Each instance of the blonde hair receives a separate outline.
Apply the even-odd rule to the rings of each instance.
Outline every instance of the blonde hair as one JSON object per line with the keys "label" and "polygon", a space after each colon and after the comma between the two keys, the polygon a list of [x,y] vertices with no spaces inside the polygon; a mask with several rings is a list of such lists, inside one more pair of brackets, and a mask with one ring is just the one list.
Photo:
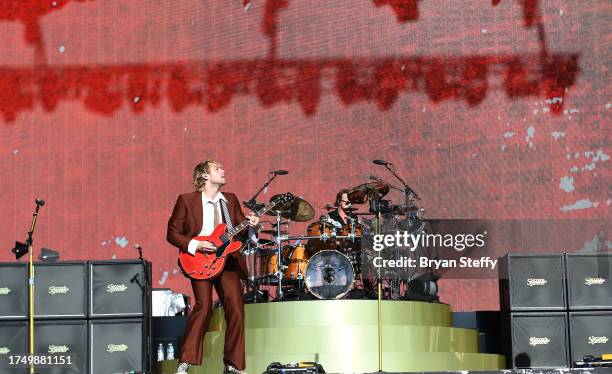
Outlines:
{"label": "blonde hair", "polygon": [[221,163],[215,160],[209,159],[196,165],[193,172],[193,183],[196,189],[196,191],[201,192],[206,181],[203,174],[210,174],[211,167],[215,166],[220,167]]}

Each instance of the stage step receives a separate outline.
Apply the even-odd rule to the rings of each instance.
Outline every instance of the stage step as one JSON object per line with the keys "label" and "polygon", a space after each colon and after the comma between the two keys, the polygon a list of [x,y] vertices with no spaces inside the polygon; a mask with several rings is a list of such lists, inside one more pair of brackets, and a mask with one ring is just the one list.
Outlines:
{"label": "stage step", "polygon": [[[271,362],[319,361],[328,373],[362,373],[378,371],[377,310],[377,300],[317,300],[254,304],[245,305],[245,326],[247,361],[247,373],[262,373]],[[450,327],[452,323],[451,310],[449,305],[406,301],[382,301],[382,332],[383,370],[399,372],[414,371],[469,370],[495,370],[505,367],[503,356],[478,353],[478,334],[476,330]],[[222,310],[216,308],[204,342],[204,362],[202,366],[192,367],[190,373],[205,374],[222,373],[222,357],[225,327]],[[163,362],[157,369],[158,374],[172,373],[177,364],[176,360]]]}

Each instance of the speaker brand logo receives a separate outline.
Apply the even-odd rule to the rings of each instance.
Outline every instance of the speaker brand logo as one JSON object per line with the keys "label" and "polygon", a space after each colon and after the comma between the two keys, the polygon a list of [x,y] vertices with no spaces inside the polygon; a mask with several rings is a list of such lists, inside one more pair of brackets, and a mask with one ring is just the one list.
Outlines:
{"label": "speaker brand logo", "polygon": [[64,353],[69,351],[69,347],[64,345],[58,346],[54,345],[50,345],[48,348],[48,353],[54,354],[55,353]]}
{"label": "speaker brand logo", "polygon": [[116,352],[123,352],[127,351],[128,347],[126,344],[119,344],[121,345],[113,344],[108,344],[107,347],[107,352],[111,353]]}
{"label": "speaker brand logo", "polygon": [[48,293],[52,295],[59,294],[66,294],[70,291],[69,287],[65,286],[50,286],[48,290]]}
{"label": "speaker brand logo", "polygon": [[527,284],[529,287],[538,286],[542,286],[548,283],[549,282],[545,279],[541,278],[528,278],[527,280]]}
{"label": "speaker brand logo", "polygon": [[6,287],[0,287],[0,295],[5,295],[9,294],[12,290],[10,288]]}
{"label": "speaker brand logo", "polygon": [[0,347],[0,354],[5,355],[7,355],[11,350],[7,347]]}
{"label": "speaker brand logo", "polygon": [[597,285],[601,285],[605,283],[607,279],[595,277],[587,277],[584,282],[586,286]]}
{"label": "speaker brand logo", "polygon": [[117,284],[119,285],[112,284],[108,284],[107,287],[107,293],[124,292],[127,290],[127,286],[126,286],[123,284]]}
{"label": "speaker brand logo", "polygon": [[598,336],[600,337],[594,336],[590,336],[589,339],[589,343],[590,345],[601,344],[605,344],[607,343],[609,339],[605,336]]}
{"label": "speaker brand logo", "polygon": [[550,339],[546,337],[530,337],[529,342],[530,345],[532,346],[543,345],[547,345],[550,341]]}

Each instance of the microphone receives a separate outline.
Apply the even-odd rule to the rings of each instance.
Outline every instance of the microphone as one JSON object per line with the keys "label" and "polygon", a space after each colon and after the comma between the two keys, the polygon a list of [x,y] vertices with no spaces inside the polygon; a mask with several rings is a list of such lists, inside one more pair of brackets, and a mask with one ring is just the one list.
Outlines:
{"label": "microphone", "polygon": [[384,160],[383,160],[376,159],[372,161],[374,164],[386,166],[387,165],[391,165],[393,164],[389,162]]}
{"label": "microphone", "polygon": [[36,205],[43,206],[44,206],[45,202],[43,199],[40,199],[39,198],[35,199],[35,201]]}
{"label": "microphone", "polygon": [[134,248],[140,250],[142,250],[142,248],[138,243],[134,245]]}
{"label": "microphone", "polygon": [[274,170],[276,171],[271,171],[270,174],[279,175],[287,175],[289,172],[286,170]]}

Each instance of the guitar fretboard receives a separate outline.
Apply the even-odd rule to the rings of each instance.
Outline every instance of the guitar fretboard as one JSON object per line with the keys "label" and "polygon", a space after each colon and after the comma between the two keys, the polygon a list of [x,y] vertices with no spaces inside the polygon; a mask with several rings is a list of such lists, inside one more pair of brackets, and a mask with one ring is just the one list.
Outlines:
{"label": "guitar fretboard", "polygon": [[[235,236],[237,234],[241,231],[248,226],[249,222],[248,220],[245,220],[231,230],[228,231],[228,235],[231,237]],[[260,216],[264,214],[268,211],[272,209],[278,204],[277,200],[270,202],[266,205],[260,210],[256,212],[256,216]]]}

